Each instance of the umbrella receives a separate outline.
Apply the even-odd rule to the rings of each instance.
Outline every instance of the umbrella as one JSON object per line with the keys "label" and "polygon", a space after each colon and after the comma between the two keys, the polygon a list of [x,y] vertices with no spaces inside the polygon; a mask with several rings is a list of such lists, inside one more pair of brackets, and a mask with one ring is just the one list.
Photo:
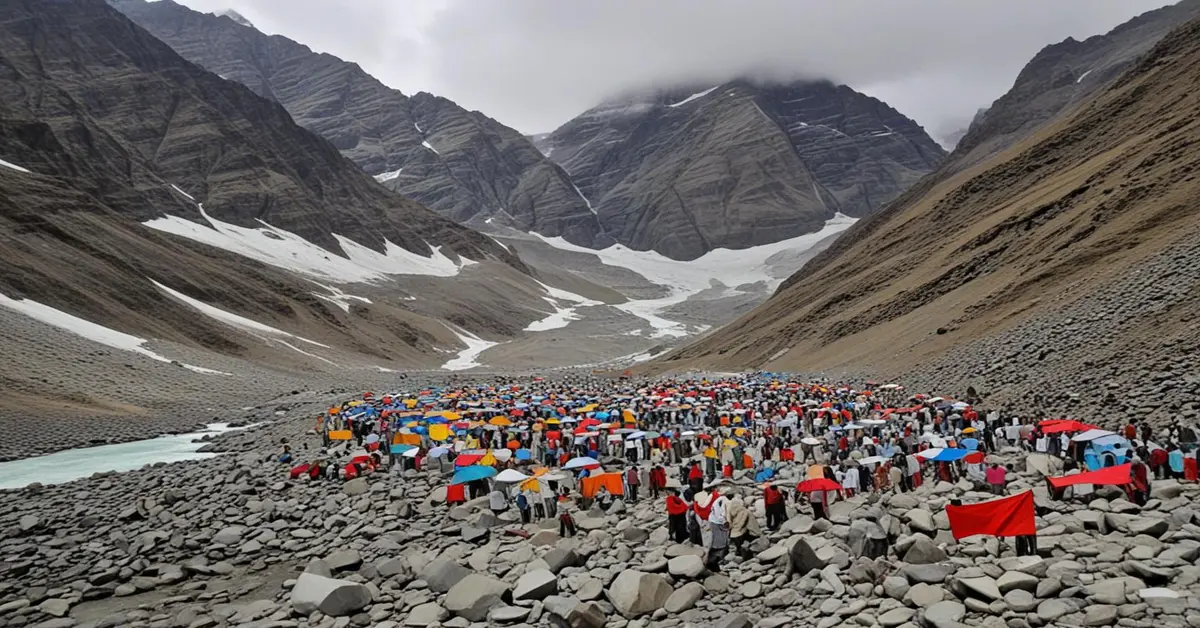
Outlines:
{"label": "umbrella", "polygon": [[1085,441],[1092,441],[1102,437],[1115,435],[1115,433],[1110,431],[1099,429],[1089,429],[1079,434],[1078,434],[1071,438],[1072,441],[1080,442]]}
{"label": "umbrella", "polygon": [[964,448],[968,450],[974,450],[978,449],[979,445],[979,440],[972,438],[966,438],[968,439],[963,439],[961,443]]}
{"label": "umbrella", "polygon": [[915,454],[918,457],[926,459],[931,459],[940,454],[944,449],[940,447],[933,447],[928,449],[920,451]]}
{"label": "umbrella", "polygon": [[439,458],[447,454],[451,450],[447,447],[435,447],[429,451],[429,458],[434,459]]}
{"label": "umbrella", "polygon": [[803,438],[799,441],[803,444],[813,446],[817,446],[821,444],[821,442],[819,439],[812,437],[807,437]]}
{"label": "umbrella", "polygon": [[367,444],[373,444],[377,443],[381,439],[379,435],[375,433],[371,433],[366,437],[365,442]]}
{"label": "umbrella", "polygon": [[454,461],[456,466],[461,467],[466,467],[472,465],[481,460],[485,456],[482,454],[471,454],[465,453],[458,456]]}
{"label": "umbrella", "polygon": [[582,469],[594,469],[600,467],[600,463],[593,458],[584,456],[573,458],[561,467],[566,470],[581,468]]}
{"label": "umbrella", "polygon": [[806,480],[800,483],[796,489],[800,492],[810,492],[826,490],[839,490],[842,488],[836,481],[826,478],[819,478]]}
{"label": "umbrella", "polygon": [[944,448],[937,455],[932,457],[931,460],[942,462],[950,462],[959,460],[966,457],[971,452],[965,449],[955,448]]}
{"label": "umbrella", "polygon": [[497,416],[489,419],[488,423],[493,426],[509,426],[513,425],[512,421],[506,417],[502,416]]}
{"label": "umbrella", "polygon": [[627,435],[627,440],[633,440],[644,439],[649,435],[645,432],[639,431],[634,432]]}
{"label": "umbrella", "polygon": [[517,460],[530,460],[532,457],[530,450],[526,449],[519,449],[514,452]]}
{"label": "umbrella", "polygon": [[414,447],[405,451],[400,454],[404,457],[411,458],[415,458],[419,453],[419,448]]}
{"label": "umbrella", "polygon": [[496,475],[496,470],[490,467],[475,465],[466,466],[456,471],[451,481],[451,485],[462,484],[473,481],[492,477]]}
{"label": "umbrella", "polygon": [[495,476],[495,482],[511,483],[523,481],[529,479],[529,476],[514,469],[507,469]]}
{"label": "umbrella", "polygon": [[870,456],[858,460],[859,464],[865,465],[869,465],[881,463],[887,461],[887,458],[880,456]]}

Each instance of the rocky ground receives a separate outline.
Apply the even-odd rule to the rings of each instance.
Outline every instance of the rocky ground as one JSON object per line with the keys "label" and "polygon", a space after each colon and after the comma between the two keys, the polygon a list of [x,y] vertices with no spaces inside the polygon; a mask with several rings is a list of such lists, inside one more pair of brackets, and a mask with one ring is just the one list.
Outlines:
{"label": "rocky ground", "polygon": [[[928,483],[915,494],[858,497],[832,506],[832,521],[817,521],[797,512],[780,531],[754,542],[750,560],[730,557],[719,575],[704,570],[701,548],[668,542],[663,507],[657,500],[575,512],[581,534],[563,540],[552,522],[521,526],[513,512],[495,517],[484,500],[449,509],[443,502],[446,479],[437,473],[378,475],[345,483],[291,481],[274,458],[283,437],[301,452],[316,446],[315,436],[302,435],[309,419],[304,404],[296,404],[273,423],[218,437],[209,448],[229,453],[219,457],[83,479],[69,484],[10,491],[0,525],[0,626],[134,626],[203,628],[230,625],[290,627],[399,626],[570,626],[577,628],[840,626],[1187,626],[1200,625],[1200,529],[1193,503],[1200,486],[1156,481],[1152,499],[1141,509],[1115,492],[1103,492],[1089,504],[1048,501],[1038,471],[1044,460],[1017,474],[1011,492],[1033,487],[1038,502],[1039,557],[1015,557],[1010,544],[983,537],[955,543],[942,508],[952,496],[972,502],[988,498],[968,484]],[[763,520],[759,489],[746,477],[731,484]],[[1004,454],[1023,468],[1019,455]]]}

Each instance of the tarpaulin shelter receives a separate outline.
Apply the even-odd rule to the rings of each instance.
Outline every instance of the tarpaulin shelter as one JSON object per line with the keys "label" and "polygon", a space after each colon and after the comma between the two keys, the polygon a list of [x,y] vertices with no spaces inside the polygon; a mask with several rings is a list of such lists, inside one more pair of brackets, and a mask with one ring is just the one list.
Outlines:
{"label": "tarpaulin shelter", "polygon": [[968,505],[946,505],[946,512],[954,539],[960,539],[974,535],[1009,536],[1036,535],[1035,508],[1032,490],[1011,496]]}
{"label": "tarpaulin shelter", "polygon": [[1118,466],[1106,467],[1095,470],[1072,475],[1047,478],[1051,485],[1057,488],[1081,484],[1121,486],[1132,482],[1131,463],[1127,463]]}
{"label": "tarpaulin shelter", "polygon": [[623,495],[624,491],[624,486],[621,472],[610,472],[593,475],[582,479],[580,486],[581,495],[586,498],[591,498],[595,496],[601,486],[605,487],[611,495]]}

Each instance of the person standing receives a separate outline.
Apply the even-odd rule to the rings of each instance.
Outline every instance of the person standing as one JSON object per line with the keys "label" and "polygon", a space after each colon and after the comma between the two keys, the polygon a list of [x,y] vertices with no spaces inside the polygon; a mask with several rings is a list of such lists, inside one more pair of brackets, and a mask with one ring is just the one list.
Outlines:
{"label": "person standing", "polygon": [[817,490],[809,492],[809,501],[813,511],[813,516],[814,520],[823,519],[828,519],[829,497],[829,491],[825,490]]}
{"label": "person standing", "polygon": [[986,473],[985,478],[991,490],[992,494],[997,495],[1003,495],[1006,483],[1007,470],[997,463],[993,463]]}
{"label": "person standing", "polygon": [[729,499],[720,494],[718,490],[714,489],[709,504],[709,514],[708,519],[711,535],[710,545],[706,560],[706,567],[712,572],[720,572],[720,564],[727,552],[730,539],[730,527],[728,517]]}
{"label": "person standing", "polygon": [[749,543],[762,534],[757,520],[745,505],[739,497],[729,501],[728,515],[730,535],[738,556],[744,560],[750,559]]}
{"label": "person standing", "polygon": [[638,488],[641,483],[637,466],[632,465],[627,468],[625,475],[626,484],[628,488],[629,500],[632,503],[636,503],[638,498]]}
{"label": "person standing", "polygon": [[671,489],[666,499],[666,507],[668,514],[668,528],[670,538],[677,543],[682,543],[689,538],[687,519],[686,515],[690,509],[687,503],[679,495],[678,489]]}
{"label": "person standing", "polygon": [[655,465],[651,470],[649,480],[651,492],[654,499],[658,498],[660,491],[666,489],[666,473],[664,468],[660,465]]}
{"label": "person standing", "polygon": [[781,525],[785,522],[787,518],[785,500],[785,494],[772,484],[768,484],[764,489],[764,500],[768,529],[772,531],[778,530]]}

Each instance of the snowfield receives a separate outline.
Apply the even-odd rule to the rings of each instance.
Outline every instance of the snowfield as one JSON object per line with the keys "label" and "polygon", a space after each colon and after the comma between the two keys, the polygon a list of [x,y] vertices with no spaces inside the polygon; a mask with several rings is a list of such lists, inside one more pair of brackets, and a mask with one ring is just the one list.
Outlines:
{"label": "snowfield", "polygon": [[[171,359],[145,348],[144,344],[148,340],[105,327],[29,299],[16,300],[0,294],[0,306],[20,313],[52,326],[109,347],[138,354],[160,362],[171,363]],[[197,373],[209,374],[232,375],[224,372],[181,363],[182,367]]]}
{"label": "snowfield", "polygon": [[467,263],[458,263],[442,254],[439,247],[431,247],[433,254],[429,257],[421,256],[385,240],[386,253],[380,253],[337,234],[332,234],[347,256],[342,256],[314,244],[295,234],[260,221],[262,228],[245,228],[213,218],[204,211],[203,204],[197,204],[200,214],[208,226],[176,216],[169,215],[143,222],[143,226],[200,242],[296,273],[335,283],[366,283],[380,281],[390,275],[420,275],[444,277],[456,276]]}

